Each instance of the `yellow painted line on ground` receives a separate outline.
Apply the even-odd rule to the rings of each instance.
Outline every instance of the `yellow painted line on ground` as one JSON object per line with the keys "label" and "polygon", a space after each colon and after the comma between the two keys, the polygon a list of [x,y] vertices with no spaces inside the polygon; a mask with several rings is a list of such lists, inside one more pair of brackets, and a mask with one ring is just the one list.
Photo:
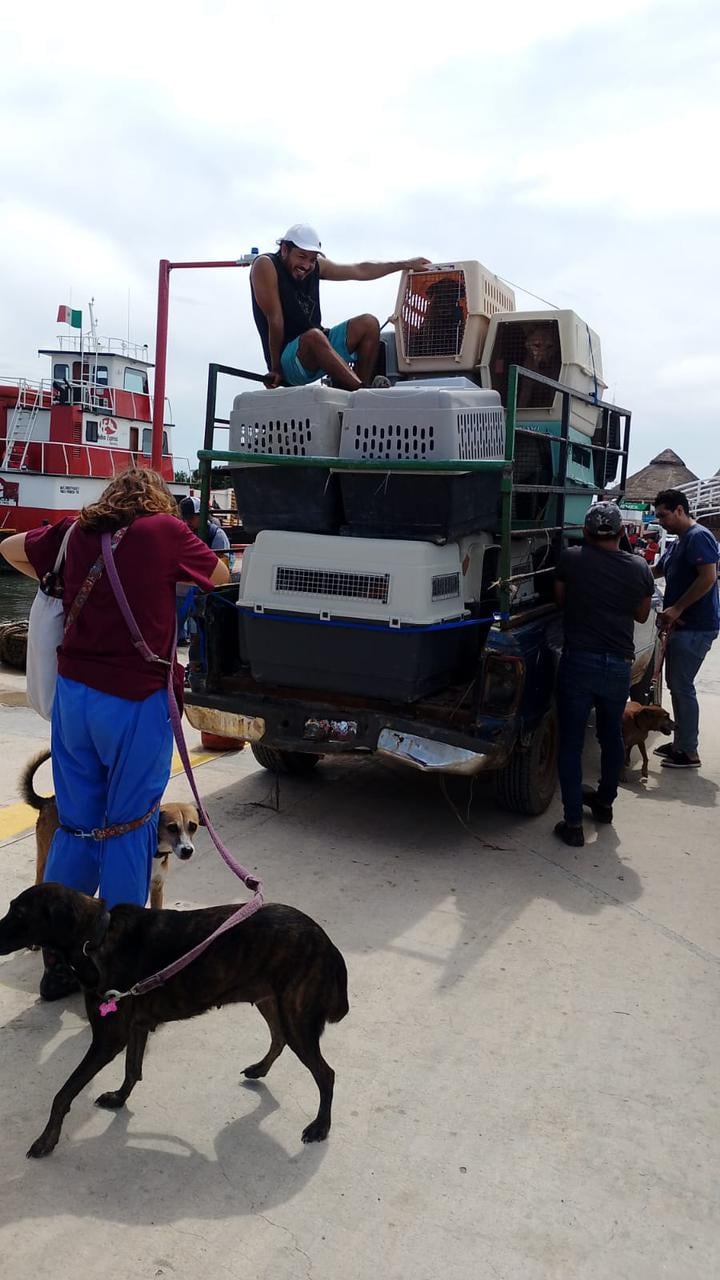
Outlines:
{"label": "yellow painted line on ground", "polygon": [[[0,807],[0,841],[8,840],[31,830],[35,825],[37,818],[37,810],[23,803],[14,803]],[[216,759],[224,753],[219,752],[210,752],[190,751],[190,758],[193,768],[197,767]],[[174,751],[171,769],[171,778],[183,774],[184,770],[178,754]]]}
{"label": "yellow painted line on ground", "polygon": [[34,827],[38,815],[36,810],[22,803],[15,803],[3,807],[0,811],[0,841],[10,839]]}

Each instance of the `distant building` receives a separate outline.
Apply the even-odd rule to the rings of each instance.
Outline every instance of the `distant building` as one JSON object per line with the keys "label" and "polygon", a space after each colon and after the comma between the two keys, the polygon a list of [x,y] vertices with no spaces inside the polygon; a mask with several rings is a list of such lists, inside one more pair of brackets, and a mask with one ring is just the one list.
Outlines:
{"label": "distant building", "polygon": [[624,497],[626,502],[653,502],[658,492],[664,489],[682,487],[700,479],[684,464],[682,459],[671,449],[665,449],[660,453],[642,470],[627,478]]}

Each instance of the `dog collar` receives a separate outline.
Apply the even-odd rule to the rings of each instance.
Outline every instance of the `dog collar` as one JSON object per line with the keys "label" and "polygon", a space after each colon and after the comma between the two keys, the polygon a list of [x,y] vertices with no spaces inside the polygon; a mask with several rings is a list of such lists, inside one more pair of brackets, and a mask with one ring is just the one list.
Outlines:
{"label": "dog collar", "polygon": [[104,907],[89,937],[83,944],[82,949],[83,955],[87,957],[90,952],[99,949],[106,937],[109,927],[111,919],[110,912]]}

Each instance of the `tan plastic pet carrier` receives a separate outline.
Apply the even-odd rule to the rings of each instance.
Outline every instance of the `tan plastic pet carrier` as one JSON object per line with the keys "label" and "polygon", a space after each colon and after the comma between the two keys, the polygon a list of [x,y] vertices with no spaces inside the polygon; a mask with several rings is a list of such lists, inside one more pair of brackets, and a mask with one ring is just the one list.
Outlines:
{"label": "tan plastic pet carrier", "polygon": [[497,312],[515,311],[515,299],[513,291],[475,260],[434,265],[423,271],[406,271],[402,273],[395,314],[397,362],[399,371],[407,373],[439,373],[473,369],[478,365],[490,317]]}
{"label": "tan plastic pet carrier", "polygon": [[[601,399],[606,386],[602,376],[602,359],[599,336],[572,310],[548,310],[494,314],[489,324],[480,367],[482,386],[499,392],[503,405],[507,404],[509,367],[515,363],[585,394]],[[562,400],[560,395],[542,384],[521,378],[518,385],[518,423],[556,421],[561,419]],[[586,436],[592,436],[598,421],[598,412],[593,405],[573,399],[571,403],[570,426]]]}

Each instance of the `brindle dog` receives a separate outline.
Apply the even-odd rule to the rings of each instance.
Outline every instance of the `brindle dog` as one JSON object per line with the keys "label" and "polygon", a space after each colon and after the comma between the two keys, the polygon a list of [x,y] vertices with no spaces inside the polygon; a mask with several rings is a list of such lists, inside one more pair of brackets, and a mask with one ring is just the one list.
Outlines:
{"label": "brindle dog", "polygon": [[127,996],[104,1018],[99,1009],[108,990],[124,991],[175,961],[218,928],[239,907],[235,904],[189,911],[151,910],[122,903],[108,912],[102,902],[57,884],[47,883],[27,889],[11,902],[7,915],[0,923],[0,955],[34,945],[60,952],[74,970],[83,988],[93,1041],[84,1058],[54,1098],[47,1127],[29,1149],[28,1157],[48,1156],[56,1146],[65,1117],[75,1097],[100,1070],[126,1049],[125,1076],[119,1089],[99,1096],[98,1106],[120,1109],[141,1077],[143,1058],[149,1033],[165,1022],[182,1020],[233,1002],[254,1002],[270,1027],[271,1045],[264,1059],[246,1068],[243,1075],[254,1080],[264,1076],[287,1043],[312,1074],[321,1095],[317,1117],[302,1131],[303,1142],[322,1141],[330,1130],[334,1072],[321,1055],[319,1041],[326,1022],[339,1022],[348,1011],[346,966],[343,957],[320,926],[302,912],[282,904],[268,904],[212,943],[208,950],[164,984],[140,996]]}

